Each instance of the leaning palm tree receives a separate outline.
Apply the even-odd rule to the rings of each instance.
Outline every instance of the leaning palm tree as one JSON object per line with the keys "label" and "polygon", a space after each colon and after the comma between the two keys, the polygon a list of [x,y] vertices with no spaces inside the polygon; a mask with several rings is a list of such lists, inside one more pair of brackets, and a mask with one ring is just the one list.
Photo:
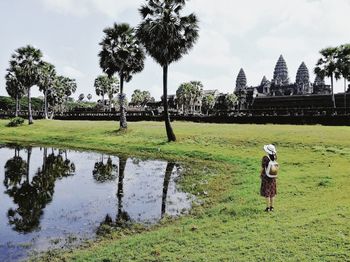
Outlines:
{"label": "leaning palm tree", "polygon": [[112,27],[104,29],[105,36],[100,44],[102,48],[101,52],[99,53],[100,61],[100,66],[105,73],[111,78],[116,73],[118,73],[120,80],[120,93],[119,97],[120,111],[120,129],[126,129],[127,127],[126,116],[124,98],[125,100],[125,94],[123,93],[124,81],[128,82],[132,79],[132,75],[142,71],[144,67],[144,62],[145,56],[143,50],[139,44],[138,40],[135,35],[135,30],[126,23],[118,24],[115,23]]}
{"label": "leaning palm tree", "polygon": [[39,83],[39,70],[42,63],[42,52],[38,49],[34,48],[33,46],[27,45],[27,46],[17,49],[11,57],[10,63],[10,67],[15,71],[18,79],[20,83],[24,86],[27,91],[28,97],[28,123],[32,125],[33,121],[31,106],[31,87]]}
{"label": "leaning palm tree", "polygon": [[168,66],[173,62],[177,61],[192,48],[199,36],[198,32],[199,30],[197,17],[193,14],[186,16],[181,16],[180,13],[185,6],[186,0],[166,0],[162,1],[156,0],[147,0],[147,4],[143,5],[139,10],[143,20],[137,30],[137,35],[141,42],[145,47],[149,55],[154,58],[154,60],[162,66],[163,70],[163,95],[164,117],[167,135],[169,141],[176,141],[176,137],[171,127],[168,109],[167,77],[168,73]]}
{"label": "leaning palm tree", "polygon": [[16,103],[15,104],[15,114],[16,118],[18,116],[19,108],[19,102],[21,98],[25,95],[25,89],[21,83],[17,78],[16,73],[12,70],[9,69],[8,72],[5,77],[6,83],[6,90],[7,92],[11,98],[15,99]]}
{"label": "leaning palm tree", "polygon": [[321,78],[322,79],[324,79],[324,77],[330,77],[331,79],[331,84],[332,100],[334,109],[336,107],[335,103],[334,90],[334,75],[336,71],[336,57],[338,50],[338,48],[334,47],[330,47],[321,50],[320,53],[323,57],[321,57],[318,61],[314,70],[315,74]]}
{"label": "leaning palm tree", "polygon": [[41,66],[40,67],[40,73],[38,87],[39,85],[39,90],[43,92],[44,94],[44,111],[45,119],[48,119],[48,98],[47,100],[49,90],[53,88],[54,83],[56,79],[56,71],[54,65],[51,64],[47,62],[43,62]]}
{"label": "leaning palm tree", "polygon": [[335,75],[336,79],[340,79],[342,76],[344,80],[344,102],[345,114],[346,112],[346,98],[347,80],[350,79],[350,44],[344,44],[346,45],[341,45],[338,50],[337,57],[336,65],[337,71],[336,69]]}

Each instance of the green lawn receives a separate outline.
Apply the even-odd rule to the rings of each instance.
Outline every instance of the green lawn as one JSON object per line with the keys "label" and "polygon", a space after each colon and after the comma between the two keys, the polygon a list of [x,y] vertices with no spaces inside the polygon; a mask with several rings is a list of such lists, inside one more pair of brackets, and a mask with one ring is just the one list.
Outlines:
{"label": "green lawn", "polygon": [[[37,145],[44,145],[104,151],[116,154],[120,153],[145,157],[171,159],[189,164],[180,185],[186,190],[198,196],[202,203],[195,206],[191,214],[174,221],[167,219],[160,225],[150,229],[134,228],[117,231],[95,242],[70,252],[51,252],[41,259],[51,261],[243,261],[350,261],[350,127],[342,127],[267,125],[202,124],[179,122],[172,123],[178,139],[177,143],[167,143],[163,123],[148,122],[130,123],[128,133],[117,133],[118,123],[114,122],[50,121],[36,121],[34,125],[15,128],[5,128],[6,121],[1,120],[0,125],[0,142],[18,142]],[[261,158],[264,154],[262,145],[273,142],[277,147],[281,169],[278,180],[278,194],[274,213],[264,213],[264,201],[259,195],[260,180],[259,175]]]}

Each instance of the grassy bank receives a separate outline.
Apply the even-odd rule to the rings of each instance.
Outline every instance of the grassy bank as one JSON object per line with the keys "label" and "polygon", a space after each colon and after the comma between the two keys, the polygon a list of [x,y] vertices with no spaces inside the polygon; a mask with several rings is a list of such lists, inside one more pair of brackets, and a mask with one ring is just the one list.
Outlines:
{"label": "grassy bank", "polygon": [[[36,121],[34,125],[15,128],[5,128],[6,121],[0,121],[0,142],[19,142],[28,144],[45,145],[103,151],[116,154],[120,153],[155,158],[163,158],[190,163],[194,167],[187,170],[181,183],[183,187],[203,201],[202,205],[195,206],[191,214],[175,221],[166,221],[161,225],[149,230],[132,230],[114,233],[83,248],[64,253],[52,253],[47,260],[102,261],[279,261],[343,261],[350,260],[350,197],[350,127],[251,125],[200,124],[176,122],[174,128],[179,142],[167,144],[163,124],[151,122],[131,123],[127,133],[117,133],[117,122],[92,122]],[[278,180],[278,196],[274,213],[263,213],[264,204],[259,195],[260,180],[258,175],[260,170],[260,160],[263,155],[262,146],[268,143],[273,143],[277,146],[281,171]]]}

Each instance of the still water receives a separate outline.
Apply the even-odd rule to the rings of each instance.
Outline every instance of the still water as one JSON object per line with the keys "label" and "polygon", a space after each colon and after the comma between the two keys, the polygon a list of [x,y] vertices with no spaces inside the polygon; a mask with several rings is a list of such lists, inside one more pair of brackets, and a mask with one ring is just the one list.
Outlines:
{"label": "still water", "polygon": [[177,216],[187,212],[190,208],[193,197],[179,189],[176,183],[181,173],[181,168],[178,164],[156,160],[142,160],[135,158],[119,157],[97,153],[34,147],[2,146],[0,152],[0,261],[16,261],[27,257],[32,251],[42,251],[55,247],[69,246],[84,239],[90,239],[96,237],[96,231],[104,221],[119,226],[132,223],[153,224],[158,222],[164,215]]}

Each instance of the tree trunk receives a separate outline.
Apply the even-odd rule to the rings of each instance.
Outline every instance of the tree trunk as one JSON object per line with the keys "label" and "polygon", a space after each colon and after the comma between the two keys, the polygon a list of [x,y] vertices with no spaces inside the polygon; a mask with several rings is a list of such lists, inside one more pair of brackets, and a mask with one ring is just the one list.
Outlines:
{"label": "tree trunk", "polygon": [[46,172],[46,168],[47,156],[47,149],[48,148],[44,147],[43,152],[43,163],[42,168],[43,172]]}
{"label": "tree trunk", "polygon": [[105,106],[105,102],[104,95],[105,95],[103,92],[102,99],[102,107],[104,112],[105,110],[104,111]]}
{"label": "tree trunk", "polygon": [[120,110],[120,129],[127,129],[127,124],[125,108],[124,103],[124,97],[125,99],[123,92],[124,78],[121,74],[120,76]]}
{"label": "tree trunk", "polygon": [[113,111],[112,110],[112,102],[113,96],[109,96],[109,112]]}
{"label": "tree trunk", "polygon": [[122,201],[124,194],[123,186],[124,174],[127,161],[127,158],[120,156],[119,159],[119,163],[118,182],[117,196],[118,202],[118,210],[117,219],[115,220],[119,221],[122,220],[123,209],[123,205]]}
{"label": "tree trunk", "polygon": [[31,157],[32,149],[30,146],[28,149],[27,147],[27,159],[26,174],[26,182],[29,183],[29,177],[30,165],[30,161]]}
{"label": "tree trunk", "polygon": [[345,115],[347,111],[346,104],[346,86],[347,82],[345,77],[344,79],[344,113]]}
{"label": "tree trunk", "polygon": [[168,162],[166,168],[164,180],[163,185],[162,203],[161,212],[161,218],[163,218],[166,211],[166,202],[168,190],[170,180],[172,172],[174,168],[175,164],[170,162]]}
{"label": "tree trunk", "polygon": [[53,106],[52,111],[50,118],[52,120],[54,117],[54,113],[55,111]]}
{"label": "tree trunk", "polygon": [[167,136],[169,142],[174,141],[176,141],[176,137],[171,126],[169,114],[168,109],[168,101],[167,96],[168,98],[167,89],[167,81],[168,69],[168,65],[164,65],[166,66],[163,66],[163,101],[164,113],[163,111]]}
{"label": "tree trunk", "polygon": [[30,88],[28,88],[28,123],[29,125],[33,124],[32,110],[31,105],[31,95]]}
{"label": "tree trunk", "polygon": [[19,106],[19,102],[18,93],[16,96],[16,103],[15,108],[16,106],[15,111],[15,117],[18,117]]}
{"label": "tree trunk", "polygon": [[333,81],[334,83],[333,77],[333,73],[331,76],[331,85],[332,99],[333,106],[334,110],[336,108],[335,99],[334,92]]}
{"label": "tree trunk", "polygon": [[45,119],[48,119],[48,105],[47,96],[48,90],[46,89],[44,93],[44,109]]}

